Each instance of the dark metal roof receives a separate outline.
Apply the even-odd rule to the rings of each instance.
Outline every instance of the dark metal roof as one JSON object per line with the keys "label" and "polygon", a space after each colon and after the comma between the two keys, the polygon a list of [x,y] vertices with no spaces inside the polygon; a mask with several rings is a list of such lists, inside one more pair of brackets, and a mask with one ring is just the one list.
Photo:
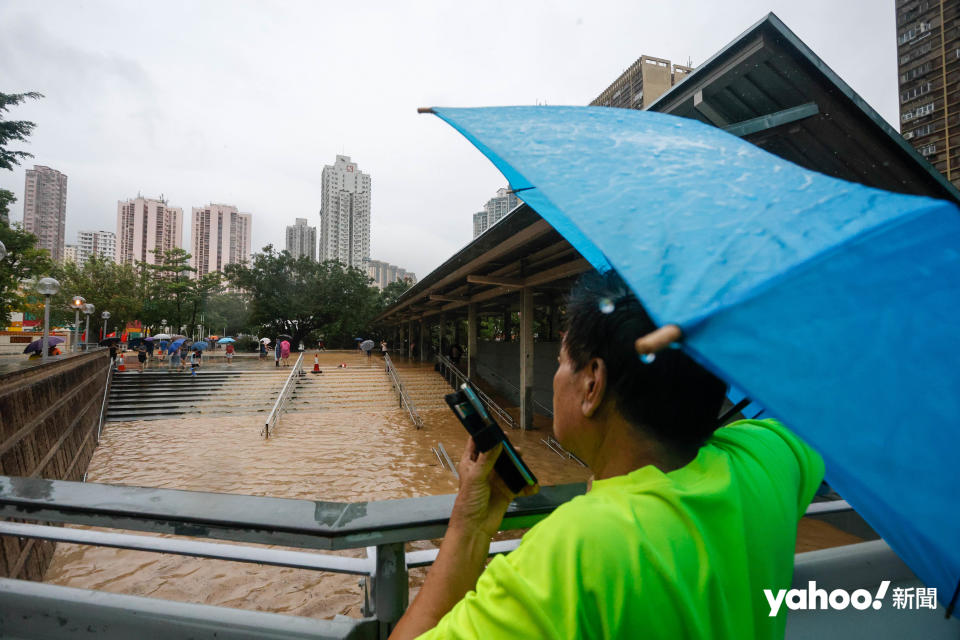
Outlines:
{"label": "dark metal roof", "polygon": [[463,307],[472,302],[481,304],[518,290],[523,286],[555,286],[591,268],[588,262],[554,229],[526,204],[521,204],[484,233],[471,242],[403,294],[396,303],[378,317],[375,322],[391,316],[406,318],[426,317]]}
{"label": "dark metal roof", "polygon": [[770,13],[649,106],[649,110],[692,118],[727,129],[762,148],[799,165],[832,176],[891,191],[960,201],[960,192],[813,52],[774,14]]}

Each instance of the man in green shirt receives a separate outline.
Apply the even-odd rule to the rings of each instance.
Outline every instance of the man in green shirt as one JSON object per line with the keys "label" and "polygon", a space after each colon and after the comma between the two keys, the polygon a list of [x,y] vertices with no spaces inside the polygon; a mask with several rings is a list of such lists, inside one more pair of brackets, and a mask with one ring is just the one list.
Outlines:
{"label": "man in green shirt", "polygon": [[578,638],[783,638],[786,612],[772,616],[762,590],[790,588],[797,523],[824,475],[821,457],[776,421],[743,421],[715,430],[726,386],[680,351],[667,348],[645,363],[632,348],[637,337],[652,334],[656,329],[638,301],[614,272],[582,278],[567,305],[568,324],[554,380],[554,437],[591,467],[595,479],[589,492],[565,504],[528,532],[515,552],[495,558],[483,572],[489,544],[513,496],[491,470],[500,449],[480,454],[470,440],[460,464],[460,489],[438,557],[419,594],[393,632],[392,638]]}

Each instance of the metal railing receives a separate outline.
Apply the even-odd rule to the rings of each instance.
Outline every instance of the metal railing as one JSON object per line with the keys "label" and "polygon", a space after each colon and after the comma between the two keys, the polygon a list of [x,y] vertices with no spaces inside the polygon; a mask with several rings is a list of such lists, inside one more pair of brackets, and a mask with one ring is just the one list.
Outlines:
{"label": "metal railing", "polygon": [[417,410],[400,378],[399,374],[394,365],[388,353],[384,353],[384,359],[386,372],[390,377],[394,389],[397,393],[399,406],[406,409],[411,420],[417,429],[421,429],[424,423]]}
{"label": "metal railing", "polygon": [[[373,502],[343,503],[109,485],[0,476],[0,518],[28,520],[32,523],[0,522],[0,535],[15,536],[342,573],[364,576],[363,620],[311,620],[316,637],[345,638],[385,638],[407,606],[409,593],[408,568],[433,564],[437,550],[404,552],[404,543],[443,537],[455,496],[449,495]],[[63,638],[79,619],[123,616],[120,611],[164,611],[143,620],[153,630],[178,627],[187,619],[202,618],[207,625],[216,620],[224,637],[234,637],[225,626],[238,618],[235,610],[44,585],[38,595],[32,582],[0,579],[0,629],[6,621],[20,623],[27,608],[40,618],[52,611],[68,610],[71,624],[48,635],[40,631],[22,637]],[[500,528],[505,531],[530,527],[563,503],[586,490],[583,483],[542,488],[539,495],[516,499],[510,506]],[[270,638],[300,638],[296,633],[281,630],[298,628],[296,617],[244,612],[249,622],[271,630]],[[368,549],[365,558],[352,558],[322,553],[199,541],[195,537],[314,550]],[[50,526],[31,522],[75,524],[107,529],[141,531],[180,536],[174,538]],[[490,554],[509,552],[519,544],[518,539],[491,543]],[[118,631],[102,637],[126,637]]]}
{"label": "metal railing", "polygon": [[[490,367],[483,367],[486,370],[482,377],[487,377],[487,376],[495,378],[520,396],[520,390],[519,386],[514,384],[509,380],[498,373]],[[546,406],[535,399],[532,399],[533,404],[545,415],[551,418],[553,417],[553,413],[552,408]],[[482,365],[478,365],[478,369]]]}
{"label": "metal railing", "polygon": [[273,407],[265,422],[261,435],[266,438],[270,438],[270,432],[271,428],[275,427],[299,379],[302,370],[303,352],[300,352],[298,358],[277,398]]}
{"label": "metal railing", "polygon": [[552,435],[548,435],[545,439],[541,439],[541,442],[560,456],[567,459],[573,460],[582,466],[587,467],[586,463],[574,454],[564,448]]}
{"label": "metal railing", "polygon": [[[31,538],[349,574],[363,576],[364,619],[321,620],[85,590],[12,579],[0,579],[0,629],[9,629],[12,637],[53,639],[69,637],[92,624],[102,638],[155,637],[212,637],[211,629],[228,638],[385,638],[405,610],[409,597],[408,569],[433,564],[438,550],[404,552],[404,543],[443,537],[455,497],[448,495],[354,503],[316,501],[0,476],[0,518],[31,522],[0,522],[0,535]],[[585,491],[584,483],[543,487],[538,495],[516,499],[509,507],[500,528],[505,531],[530,527],[565,502]],[[811,504],[806,513],[819,514],[850,509],[850,504],[839,500]],[[520,540],[493,541],[489,554],[506,553],[517,547]],[[350,558],[315,551],[366,548],[366,557]],[[245,543],[299,548],[303,551],[200,541],[196,537]],[[99,530],[104,528],[170,534],[175,537],[145,536]],[[92,530],[32,523],[43,522],[98,527]]]}
{"label": "metal railing", "polygon": [[[437,355],[436,359],[441,368],[440,372],[451,386],[455,389],[458,389],[462,383],[469,380],[467,376],[460,370],[447,358],[441,355]],[[474,385],[471,386],[488,411],[498,417],[500,421],[515,429],[520,427],[509,413],[497,404],[485,393]]]}
{"label": "metal railing", "polygon": [[107,370],[99,418],[99,422],[97,430],[96,443],[99,444],[101,438],[102,428],[109,400],[109,392],[112,381],[112,377],[114,368],[114,362],[111,360],[107,366]]}

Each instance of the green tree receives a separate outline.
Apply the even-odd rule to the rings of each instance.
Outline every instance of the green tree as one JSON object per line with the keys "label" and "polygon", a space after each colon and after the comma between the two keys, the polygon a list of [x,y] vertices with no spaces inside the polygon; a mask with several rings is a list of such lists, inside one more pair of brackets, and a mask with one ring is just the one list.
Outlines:
{"label": "green tree", "polygon": [[380,300],[382,308],[385,309],[393,305],[401,295],[407,291],[412,286],[410,282],[406,280],[399,280],[390,283],[380,292]]}
{"label": "green tree", "polygon": [[[61,283],[60,293],[52,299],[51,320],[54,325],[72,325],[75,314],[69,303],[73,295],[83,296],[87,302],[95,305],[96,310],[90,320],[91,332],[96,336],[103,325],[101,318],[102,311],[110,311],[109,327],[122,332],[129,322],[141,320],[144,304],[141,274],[133,265],[118,264],[109,259],[94,255],[81,264],[66,262],[56,267],[51,274]],[[83,324],[85,317],[81,312],[80,319]]]}
{"label": "green tree", "polygon": [[286,251],[277,252],[269,245],[260,253],[255,255],[249,265],[229,264],[224,271],[231,283],[249,296],[250,321],[268,335],[290,334],[295,345],[302,341],[309,343],[321,337],[331,346],[352,346],[353,336],[369,331],[369,323],[380,308],[379,293],[370,284],[369,278],[361,271],[333,261],[318,263],[306,257],[294,258]]}
{"label": "green tree", "polygon": [[25,311],[35,314],[43,307],[36,304],[36,298],[31,286],[32,282],[51,273],[54,266],[48,251],[36,247],[37,240],[35,236],[23,230],[19,224],[11,226],[0,224],[0,240],[6,248],[7,256],[0,261],[0,327],[9,324],[11,311]]}
{"label": "green tree", "polygon": [[18,121],[6,120],[3,115],[11,106],[15,106],[27,99],[38,99],[43,97],[41,93],[33,92],[16,94],[8,94],[0,93],[0,169],[12,170],[14,166],[19,164],[22,158],[34,157],[30,153],[23,151],[17,151],[6,149],[9,142],[16,141],[25,141],[36,125],[29,121]]}
{"label": "green tree", "polygon": [[[16,200],[14,193],[0,188],[0,239],[7,252],[6,258],[0,260],[0,325],[5,326],[9,323],[11,311],[37,311],[36,305],[31,309],[29,297],[33,294],[24,288],[26,281],[46,275],[52,267],[48,251],[36,249],[36,237],[19,227],[9,225],[9,208]],[[20,94],[0,94],[0,169],[12,170],[22,159],[33,155],[23,151],[8,150],[7,145],[13,141],[25,141],[35,126],[33,122],[6,120],[3,115],[12,106],[19,104],[28,98],[34,99],[42,97],[39,93],[29,92]]]}

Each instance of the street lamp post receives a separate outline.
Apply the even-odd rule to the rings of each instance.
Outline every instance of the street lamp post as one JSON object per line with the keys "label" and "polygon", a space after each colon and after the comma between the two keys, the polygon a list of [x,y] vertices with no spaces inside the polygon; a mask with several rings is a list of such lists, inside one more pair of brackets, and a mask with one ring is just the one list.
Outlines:
{"label": "street lamp post", "polygon": [[111,315],[109,311],[102,311],[101,317],[104,322],[102,340],[107,338],[109,319]]}
{"label": "street lamp post", "polygon": [[44,296],[44,322],[42,342],[42,361],[48,360],[49,311],[50,303],[50,297],[58,293],[60,288],[59,282],[53,278],[47,277],[39,280],[37,284],[37,292]]}
{"label": "street lamp post", "polygon": [[71,300],[71,306],[75,311],[74,334],[74,342],[72,352],[78,352],[79,334],[80,336],[79,327],[79,315],[80,311],[84,306],[86,301],[84,297],[75,294]]}
{"label": "street lamp post", "polygon": [[91,303],[87,303],[83,305],[83,311],[86,316],[85,333],[84,331],[85,338],[84,351],[86,351],[90,336],[89,331],[89,327],[90,317],[95,311],[95,306]]}

